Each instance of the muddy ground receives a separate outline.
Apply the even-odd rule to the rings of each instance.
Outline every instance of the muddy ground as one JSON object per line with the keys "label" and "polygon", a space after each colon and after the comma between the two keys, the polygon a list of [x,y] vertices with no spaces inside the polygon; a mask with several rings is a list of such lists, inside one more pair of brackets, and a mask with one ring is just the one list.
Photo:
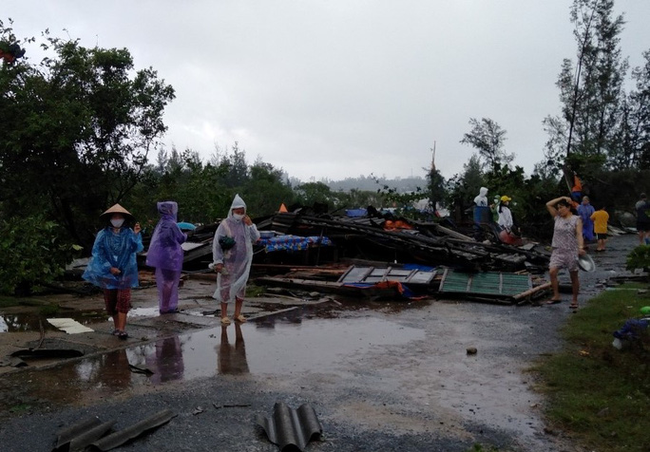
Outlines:
{"label": "muddy ground", "polygon": [[[14,351],[34,346],[43,339],[42,347],[82,350],[85,356],[62,361],[28,361],[26,368],[0,367],[0,443],[3,451],[51,451],[57,431],[89,416],[117,421],[116,429],[125,428],[163,409],[172,409],[178,415],[166,425],[120,449],[138,451],[278,451],[255,422],[258,415],[268,417],[279,400],[294,408],[306,403],[314,407],[323,427],[323,439],[308,443],[306,451],[467,451],[477,443],[503,451],[580,451],[563,434],[546,426],[541,415],[544,399],[534,391],[535,377],[526,370],[539,358],[563,346],[557,332],[570,314],[568,293],[563,304],[548,306],[510,306],[447,300],[373,302],[336,298],[295,300],[272,297],[253,298],[245,304],[249,323],[222,327],[216,317],[204,314],[217,308],[210,296],[214,287],[212,282],[190,279],[180,291],[182,314],[159,316],[156,309],[157,297],[154,286],[136,291],[129,326],[130,338],[126,342],[110,335],[111,325],[102,312],[102,297],[50,296],[62,307],[57,316],[72,316],[95,331],[69,336],[46,325],[43,338],[36,315],[23,308],[4,311],[4,332],[0,334],[0,358]],[[625,255],[638,243],[635,236],[612,237],[607,253],[593,253],[599,270],[591,274],[582,273],[582,304],[603,288],[608,277],[624,274]],[[466,352],[471,346],[478,350],[473,356]]]}

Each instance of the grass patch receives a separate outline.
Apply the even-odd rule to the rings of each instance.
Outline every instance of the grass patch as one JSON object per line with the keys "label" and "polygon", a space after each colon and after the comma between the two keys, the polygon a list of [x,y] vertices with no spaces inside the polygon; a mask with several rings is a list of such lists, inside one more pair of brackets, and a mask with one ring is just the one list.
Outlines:
{"label": "grass patch", "polygon": [[650,305],[650,296],[638,294],[633,285],[623,285],[614,290],[604,292],[592,300],[569,319],[562,332],[568,343],[563,351],[546,359],[536,367],[543,380],[541,388],[549,398],[546,414],[551,424],[570,433],[585,446],[600,452],[619,451],[650,451],[650,383],[649,361],[650,333],[646,329],[640,340],[627,350],[619,351],[612,346],[613,332],[621,328],[627,319],[640,317],[640,307]]}

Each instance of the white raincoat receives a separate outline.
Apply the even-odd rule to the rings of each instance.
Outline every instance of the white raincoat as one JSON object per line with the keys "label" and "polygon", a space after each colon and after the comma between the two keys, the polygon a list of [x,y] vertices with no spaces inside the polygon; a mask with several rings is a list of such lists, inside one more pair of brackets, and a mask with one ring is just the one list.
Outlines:
{"label": "white raincoat", "polygon": [[485,187],[481,187],[479,193],[479,195],[474,198],[474,202],[476,206],[488,206],[488,201],[487,197],[488,189]]}
{"label": "white raincoat", "polygon": [[[213,264],[223,263],[224,267],[223,271],[217,275],[217,287],[213,296],[217,301],[227,303],[233,302],[237,298],[244,299],[246,286],[248,280],[253,257],[253,244],[260,238],[260,234],[254,224],[248,226],[241,220],[236,219],[233,215],[233,209],[242,207],[246,210],[246,205],[240,195],[236,194],[227,216],[220,224],[215,233],[213,244]],[[225,251],[219,242],[221,237],[229,237],[235,240],[235,246]]]}

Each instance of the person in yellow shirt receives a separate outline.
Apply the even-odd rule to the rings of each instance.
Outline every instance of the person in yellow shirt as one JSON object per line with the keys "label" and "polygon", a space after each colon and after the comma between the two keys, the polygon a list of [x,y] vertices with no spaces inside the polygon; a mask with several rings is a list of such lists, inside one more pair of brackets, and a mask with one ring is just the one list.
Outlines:
{"label": "person in yellow shirt", "polygon": [[605,206],[603,206],[593,213],[590,217],[594,224],[594,231],[597,236],[597,247],[596,251],[601,252],[605,251],[605,245],[608,235],[608,228],[607,228],[609,216],[605,209]]}

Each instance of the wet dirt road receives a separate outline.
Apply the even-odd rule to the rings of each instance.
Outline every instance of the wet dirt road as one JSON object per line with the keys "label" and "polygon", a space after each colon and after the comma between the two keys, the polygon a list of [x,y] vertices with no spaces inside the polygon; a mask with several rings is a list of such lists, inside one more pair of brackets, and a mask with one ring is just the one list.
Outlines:
{"label": "wet dirt road", "polygon": [[[255,415],[270,416],[274,403],[280,400],[295,408],[306,402],[314,407],[323,426],[324,441],[308,443],[307,451],[468,451],[476,442],[503,451],[577,450],[559,436],[546,434],[540,412],[543,401],[532,389],[533,377],[525,371],[538,357],[562,347],[556,332],[570,313],[567,303],[543,307],[494,305],[451,301],[309,303],[291,310],[270,299],[267,308],[252,300],[248,315],[260,317],[240,326],[220,327],[213,318],[200,315],[202,307],[189,304],[182,323],[146,314],[133,318],[133,338],[123,345],[103,331],[98,339],[77,340],[94,349],[87,357],[34,370],[4,373],[1,384],[4,418],[0,427],[0,443],[5,451],[51,450],[56,431],[90,415],[104,420],[117,419],[116,429],[123,428],[167,407],[178,415],[168,424],[121,449],[145,451],[175,450],[278,451],[255,424]],[[632,235],[611,239],[610,252],[596,255],[597,273],[583,274],[583,301],[601,289],[596,283],[621,272],[623,256],[636,244]],[[154,372],[150,375],[133,372],[129,365]],[[475,355],[467,355],[468,346],[478,349]],[[271,304],[280,313],[268,316]],[[139,309],[153,309],[143,300]],[[208,290],[205,286],[188,290]]]}

